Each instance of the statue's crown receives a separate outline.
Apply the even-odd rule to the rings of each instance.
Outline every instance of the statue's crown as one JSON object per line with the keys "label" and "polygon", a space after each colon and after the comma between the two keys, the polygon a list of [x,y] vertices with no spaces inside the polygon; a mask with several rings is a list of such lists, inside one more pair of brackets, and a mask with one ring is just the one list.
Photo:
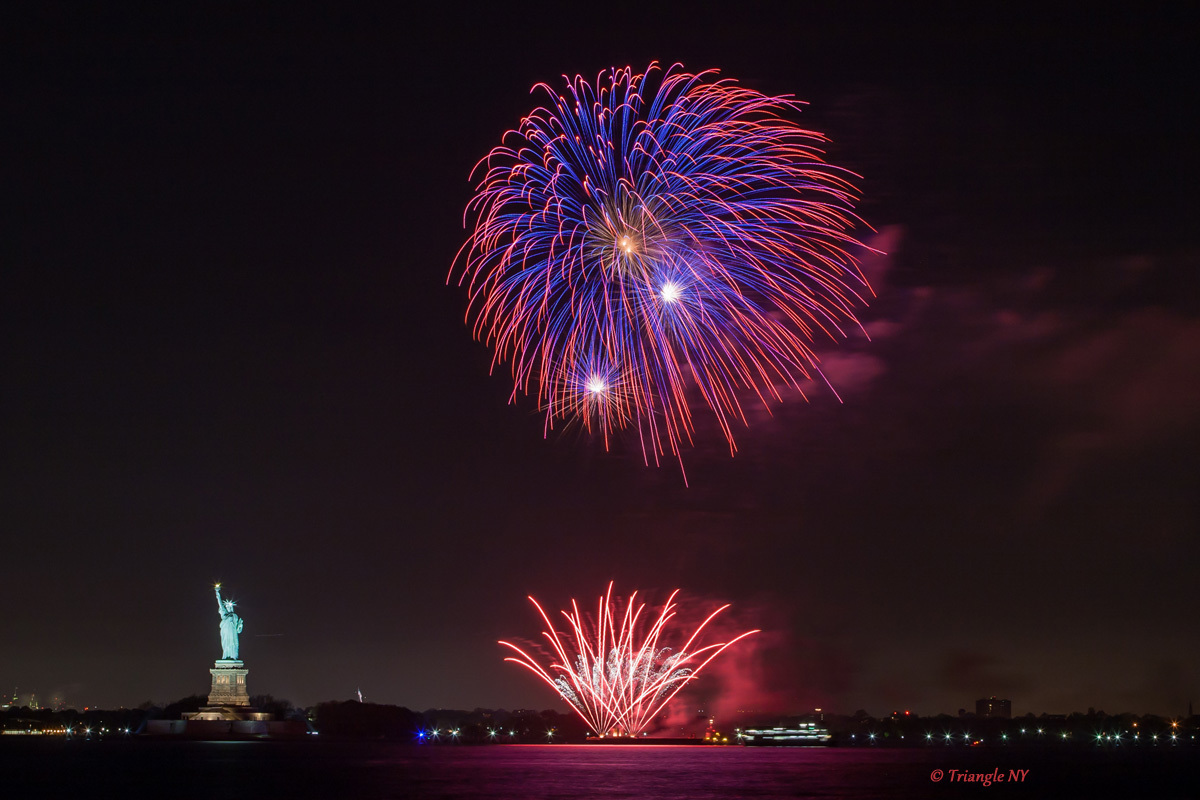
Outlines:
{"label": "statue's crown", "polygon": [[227,610],[232,611],[235,605],[235,602],[231,600],[224,600],[224,604]]}

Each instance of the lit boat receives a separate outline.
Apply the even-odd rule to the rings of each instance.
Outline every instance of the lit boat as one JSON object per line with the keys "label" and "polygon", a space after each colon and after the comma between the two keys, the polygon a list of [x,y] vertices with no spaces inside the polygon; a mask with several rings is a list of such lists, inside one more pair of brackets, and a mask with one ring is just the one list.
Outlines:
{"label": "lit boat", "polygon": [[824,746],[832,744],[832,736],[828,730],[814,722],[802,722],[793,727],[750,728],[741,731],[738,737],[742,744],[749,746]]}

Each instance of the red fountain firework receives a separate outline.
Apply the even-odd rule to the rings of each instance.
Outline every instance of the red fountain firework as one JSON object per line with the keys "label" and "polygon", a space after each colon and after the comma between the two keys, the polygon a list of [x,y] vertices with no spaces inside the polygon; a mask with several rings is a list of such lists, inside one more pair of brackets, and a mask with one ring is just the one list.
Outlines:
{"label": "red fountain firework", "polygon": [[691,649],[710,622],[730,606],[725,604],[711,613],[676,651],[666,645],[664,634],[676,614],[678,589],[673,592],[645,634],[638,631],[647,604],[637,602],[637,591],[632,594],[622,615],[614,607],[611,582],[600,600],[594,624],[589,625],[572,599],[572,612],[562,611],[571,631],[561,636],[540,604],[532,596],[528,597],[548,626],[543,634],[553,652],[548,666],[543,666],[523,649],[506,641],[498,642],[517,653],[504,659],[524,666],[553,688],[599,736],[636,736],[648,726],[683,687],[694,680],[709,663],[731,645],[759,631],[749,630],[727,641]]}

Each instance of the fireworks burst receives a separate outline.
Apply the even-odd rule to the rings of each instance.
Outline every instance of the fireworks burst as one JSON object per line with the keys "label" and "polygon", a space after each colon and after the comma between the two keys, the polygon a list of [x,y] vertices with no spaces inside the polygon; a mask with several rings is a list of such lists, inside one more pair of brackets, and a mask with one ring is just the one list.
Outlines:
{"label": "fireworks burst", "polygon": [[533,597],[529,598],[548,627],[543,634],[551,649],[550,664],[543,666],[523,649],[507,641],[498,642],[517,653],[504,659],[524,666],[553,688],[598,735],[636,736],[648,726],[680,689],[695,679],[701,670],[725,649],[758,630],[747,631],[728,641],[691,649],[711,621],[730,606],[724,605],[709,615],[679,649],[671,649],[664,634],[676,612],[678,590],[673,592],[645,633],[640,630],[646,605],[637,603],[635,591],[622,614],[614,607],[611,582],[605,595],[601,596],[594,624],[588,625],[573,599],[571,612],[561,611],[569,626],[569,633],[560,634],[540,604]]}
{"label": "fireworks burst", "polygon": [[785,385],[798,390],[820,370],[811,344],[818,331],[834,339],[859,326],[853,312],[867,286],[852,253],[855,191],[847,173],[823,162],[818,147],[826,139],[787,120],[802,104],[744,88],[712,71],[693,74],[652,64],[643,75],[616,68],[600,74],[594,86],[577,75],[562,94],[541,83],[550,103],[535,109],[474,170],[483,175],[463,221],[475,220],[452,272],[468,285],[475,336],[494,349],[493,365],[511,361],[515,394],[533,394],[545,414],[547,433],[558,421],[574,421],[602,434],[606,448],[615,430],[635,429],[646,463],[668,453],[681,461],[680,446],[692,443],[696,397],[714,414],[733,454],[733,423],[746,421],[742,402],[777,402]]}

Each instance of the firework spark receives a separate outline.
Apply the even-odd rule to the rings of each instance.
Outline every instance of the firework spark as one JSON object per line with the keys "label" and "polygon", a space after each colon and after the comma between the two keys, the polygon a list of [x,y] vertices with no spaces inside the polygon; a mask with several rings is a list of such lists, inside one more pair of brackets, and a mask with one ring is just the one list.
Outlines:
{"label": "firework spark", "polygon": [[502,640],[498,643],[517,653],[504,659],[524,666],[553,688],[598,735],[636,736],[646,728],[681,689],[696,678],[700,671],[725,649],[758,630],[747,631],[727,641],[691,649],[711,621],[730,606],[725,605],[712,612],[677,650],[669,647],[666,632],[676,612],[678,590],[673,592],[648,630],[642,631],[644,604],[636,602],[637,592],[633,593],[622,615],[614,606],[611,582],[599,601],[598,612],[592,624],[587,623],[573,599],[571,612],[561,611],[570,631],[560,634],[540,604],[533,597],[529,598],[548,627],[543,633],[550,649],[550,660],[546,667],[519,646]]}
{"label": "firework spark", "polygon": [[550,102],[532,111],[473,171],[483,175],[463,222],[475,221],[451,271],[468,285],[475,336],[494,349],[493,365],[511,361],[514,394],[533,394],[544,412],[547,432],[559,421],[575,421],[602,434],[607,447],[615,430],[635,429],[647,464],[668,453],[681,461],[680,445],[693,443],[693,406],[709,408],[734,453],[733,425],[747,422],[742,403],[780,401],[784,385],[799,390],[821,370],[811,344],[818,333],[837,338],[860,326],[853,313],[867,287],[855,257],[852,174],[823,163],[818,147],[826,138],[786,119],[801,103],[746,89],[712,71],[693,74],[652,64],[643,75],[626,68],[602,72],[593,85],[577,75],[562,94],[540,83]]}

